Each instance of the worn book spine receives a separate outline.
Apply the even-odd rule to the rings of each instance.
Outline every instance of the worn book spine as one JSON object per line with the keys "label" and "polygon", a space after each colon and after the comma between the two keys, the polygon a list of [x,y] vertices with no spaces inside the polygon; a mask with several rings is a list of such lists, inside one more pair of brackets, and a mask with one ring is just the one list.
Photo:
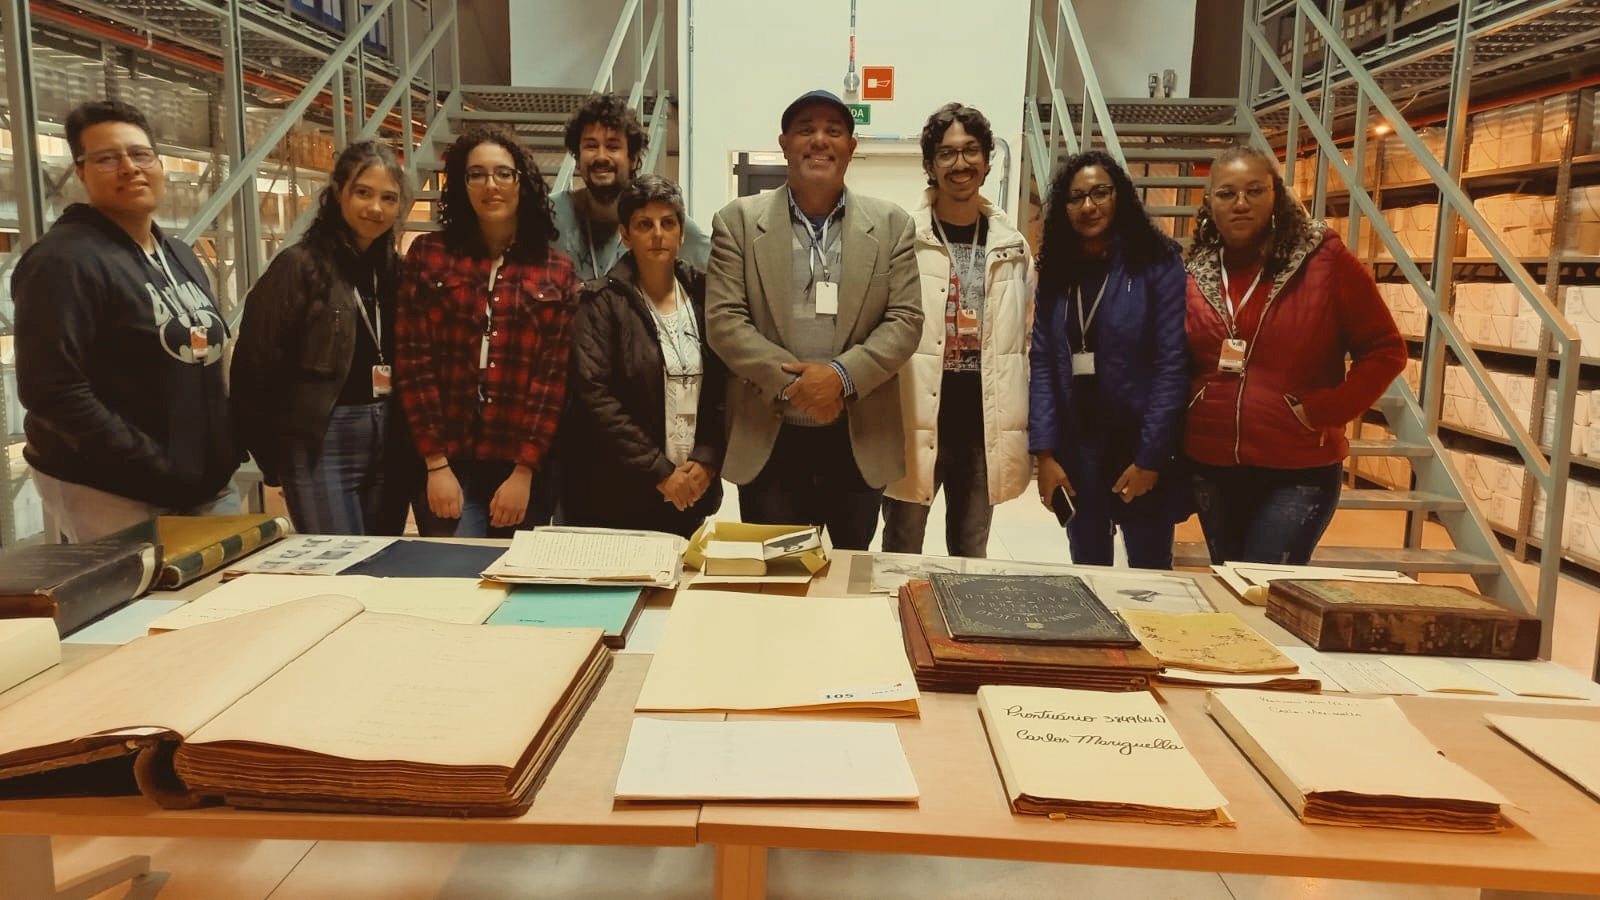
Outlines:
{"label": "worn book spine", "polygon": [[1318,650],[1470,657],[1489,659],[1532,659],[1538,656],[1541,624],[1538,619],[1493,616],[1473,611],[1361,607],[1320,609],[1303,605],[1274,591],[1270,594],[1266,616]]}
{"label": "worn book spine", "polygon": [[142,595],[150,589],[159,568],[159,549],[150,543],[126,545],[125,551],[113,557],[100,559],[48,585],[42,585],[28,592],[0,593],[0,616],[9,617],[47,616],[54,619],[60,636],[67,636],[92,621]]}
{"label": "worn book spine", "polygon": [[157,587],[165,589],[178,588],[218,569],[282,537],[288,529],[288,522],[282,517],[273,517],[248,526],[205,547],[166,559]]}

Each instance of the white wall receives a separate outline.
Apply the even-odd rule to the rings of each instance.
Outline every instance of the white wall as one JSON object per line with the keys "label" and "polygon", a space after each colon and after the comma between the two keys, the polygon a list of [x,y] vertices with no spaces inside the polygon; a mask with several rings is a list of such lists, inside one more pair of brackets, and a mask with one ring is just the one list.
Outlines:
{"label": "white wall", "polygon": [[[624,0],[507,0],[509,15],[511,85],[530,87],[590,89],[599,66],[624,5]],[[638,52],[635,44],[628,43],[619,54],[618,92],[626,94],[636,76],[630,60],[637,60]],[[665,49],[671,61],[674,12],[669,6],[663,26]],[[646,35],[654,19],[656,3],[644,3],[645,14],[644,29]]]}
{"label": "white wall", "polygon": [[[1008,208],[1015,214],[1020,181],[1021,122],[1027,54],[1029,0],[993,0],[976,6],[969,0],[861,0],[857,10],[857,60],[860,65],[893,65],[897,82],[894,101],[872,103],[872,124],[856,129],[862,140],[846,181],[855,189],[913,207],[925,183],[916,142],[928,114],[947,101],[961,101],[982,110],[1011,149]],[[782,110],[805,91],[822,88],[842,95],[848,55],[849,0],[818,0],[794,4],[779,0],[680,0],[682,36],[693,27],[693,47],[679,82],[685,178],[692,216],[705,225],[733,196],[732,159],[740,151],[776,151]],[[996,200],[1002,173],[997,166],[984,189]]]}
{"label": "white wall", "polygon": [[[1076,0],[1074,7],[1086,38],[1096,77],[1106,97],[1147,97],[1149,73],[1175,69],[1176,77],[1175,97],[1189,97],[1194,38],[1195,0]],[[1074,102],[1082,99],[1082,81],[1075,66],[1067,62],[1062,86],[1065,97]],[[1046,14],[1047,32],[1054,27],[1053,17]]]}

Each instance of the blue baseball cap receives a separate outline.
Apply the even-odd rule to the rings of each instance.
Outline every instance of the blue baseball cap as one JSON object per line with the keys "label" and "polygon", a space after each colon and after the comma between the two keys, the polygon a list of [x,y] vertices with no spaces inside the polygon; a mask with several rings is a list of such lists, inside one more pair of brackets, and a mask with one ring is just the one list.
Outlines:
{"label": "blue baseball cap", "polygon": [[821,104],[833,107],[840,113],[852,134],[854,130],[854,120],[849,109],[838,96],[826,90],[819,89],[805,93],[788,105],[781,117],[781,131],[787,132],[798,113],[804,107],[815,104]]}

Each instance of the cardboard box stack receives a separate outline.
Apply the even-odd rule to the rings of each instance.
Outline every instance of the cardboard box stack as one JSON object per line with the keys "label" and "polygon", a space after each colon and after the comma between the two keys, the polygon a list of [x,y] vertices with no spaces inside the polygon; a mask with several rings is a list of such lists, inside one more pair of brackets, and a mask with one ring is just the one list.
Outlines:
{"label": "cardboard box stack", "polygon": [[[1400,457],[1368,456],[1351,456],[1351,469],[1359,476],[1380,485],[1401,490],[1409,489],[1411,481],[1411,468],[1408,459]],[[1358,422],[1354,436],[1361,439],[1378,440],[1393,439],[1392,433],[1382,425],[1369,422]]]}
{"label": "cardboard box stack", "polygon": [[[1562,525],[1562,547],[1566,554],[1579,556],[1592,567],[1600,560],[1600,485],[1594,485],[1570,478],[1566,485],[1566,513]],[[1543,540],[1545,533],[1544,519],[1548,504],[1543,491],[1535,489],[1530,532],[1535,539]]]}
{"label": "cardboard box stack", "polygon": [[1537,102],[1533,102],[1484,111],[1475,115],[1470,122],[1470,136],[1467,150],[1466,171],[1476,172],[1529,164],[1535,161],[1536,147],[1540,142],[1536,135],[1540,119],[1540,109]]}
{"label": "cardboard box stack", "polygon": [[1565,94],[1547,98],[1538,103],[1540,114],[1537,134],[1536,159],[1543,162],[1557,162],[1564,156],[1573,125],[1571,110],[1576,95]]}
{"label": "cardboard box stack", "polygon": [[1581,356],[1591,358],[1600,357],[1600,285],[1570,285],[1565,288],[1562,309],[1569,322],[1577,329],[1581,342],[1579,351]]}
{"label": "cardboard box stack", "polygon": [[[1437,203],[1424,203],[1406,207],[1390,207],[1383,210],[1385,219],[1394,231],[1404,251],[1413,258],[1431,259],[1434,253],[1439,211]],[[1380,244],[1377,248],[1379,257],[1393,257],[1392,253],[1387,245]]]}
{"label": "cardboard box stack", "polygon": [[1418,338],[1426,333],[1427,324],[1427,310],[1418,294],[1409,282],[1383,282],[1378,284],[1379,291],[1390,311],[1401,334],[1411,338]]}
{"label": "cardboard box stack", "polygon": [[1563,249],[1580,256],[1600,256],[1600,185],[1592,184],[1573,188],[1570,193],[1569,218],[1570,224],[1569,239],[1563,242]]}
{"label": "cardboard box stack", "polygon": [[[1507,435],[1492,411],[1489,402],[1478,389],[1464,367],[1457,365],[1448,365],[1445,370],[1444,401],[1441,416],[1443,423],[1457,427],[1503,438]],[[1526,426],[1531,418],[1534,380],[1532,375],[1513,372],[1490,370],[1487,375],[1506,399],[1509,413],[1513,420]]]}
{"label": "cardboard box stack", "polygon": [[[1384,184],[1390,184],[1430,180],[1422,163],[1398,136],[1391,134],[1384,137],[1381,143],[1384,162]],[[1417,133],[1419,138],[1435,160],[1443,162],[1445,150],[1445,130],[1437,127],[1428,127]]]}
{"label": "cardboard box stack", "polygon": [[[1594,417],[1594,404],[1600,392],[1579,389],[1577,394],[1573,415],[1571,442],[1571,452],[1575,455],[1600,458],[1600,430],[1592,426],[1600,420]],[[1556,413],[1556,392],[1553,386],[1547,390],[1545,401],[1545,411],[1539,432],[1540,445],[1548,450],[1554,443],[1555,425],[1559,418]]]}
{"label": "cardboard box stack", "polygon": [[[1555,197],[1512,193],[1480,197],[1473,202],[1475,207],[1516,257],[1546,258],[1551,251],[1555,213]],[[1476,232],[1466,228],[1464,255],[1469,258],[1486,258],[1490,255],[1485,245]]]}
{"label": "cardboard box stack", "polygon": [[1461,481],[1464,493],[1471,496],[1491,524],[1509,530],[1516,529],[1522,500],[1524,467],[1498,457],[1451,449],[1446,451]]}
{"label": "cardboard box stack", "polygon": [[1516,285],[1509,282],[1462,282],[1455,286],[1454,317],[1469,341],[1481,347],[1537,350],[1543,322],[1525,300]]}

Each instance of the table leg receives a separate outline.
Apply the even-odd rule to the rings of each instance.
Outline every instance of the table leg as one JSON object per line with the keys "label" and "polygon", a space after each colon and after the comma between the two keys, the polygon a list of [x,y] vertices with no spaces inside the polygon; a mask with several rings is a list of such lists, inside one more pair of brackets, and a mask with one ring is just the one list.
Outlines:
{"label": "table leg", "polygon": [[124,882],[130,883],[127,900],[147,900],[154,897],[164,880],[150,877],[148,856],[131,856],[107,865],[66,882],[58,890],[55,881],[51,843],[49,836],[23,835],[19,836],[0,836],[0,877],[19,900],[84,900]]}
{"label": "table leg", "polygon": [[715,846],[714,869],[714,897],[718,900],[764,900],[766,893],[766,870],[767,848],[742,845],[720,845]]}

